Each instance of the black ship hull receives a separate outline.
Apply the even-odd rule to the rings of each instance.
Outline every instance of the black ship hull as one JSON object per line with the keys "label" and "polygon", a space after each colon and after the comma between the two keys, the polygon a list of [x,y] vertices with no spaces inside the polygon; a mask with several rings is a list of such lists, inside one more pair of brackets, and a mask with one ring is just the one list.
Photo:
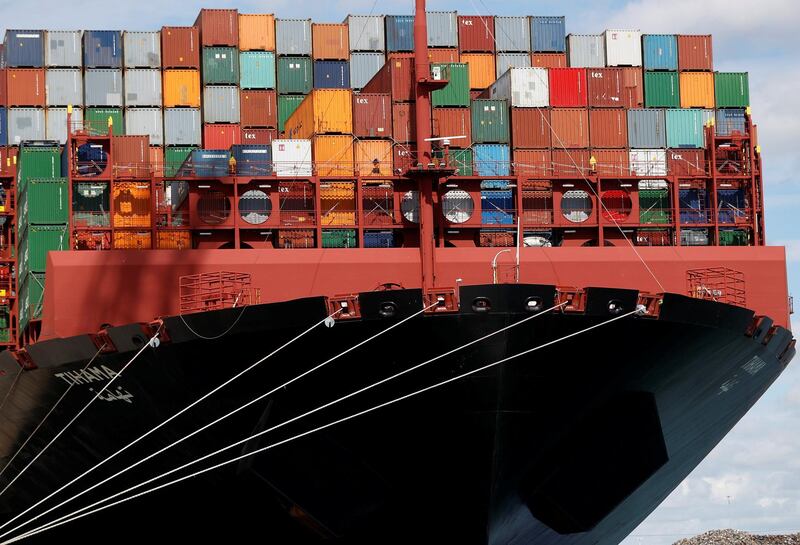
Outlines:
{"label": "black ship hull", "polygon": [[[31,538],[31,543],[50,543],[77,536],[86,543],[184,540],[299,544],[327,541],[346,543],[572,544],[619,543],[689,474],[777,378],[794,354],[790,333],[766,320],[754,329],[751,310],[667,294],[657,317],[630,316],[438,388],[253,456],[236,463]],[[148,348],[111,387],[112,394],[97,400],[0,498],[4,522],[329,314],[324,298],[314,298],[164,319],[166,337],[158,348]],[[502,285],[461,287],[459,312],[417,316],[284,389],[68,505],[42,517],[33,527],[438,355],[528,317],[527,300],[553,301],[553,286]],[[97,351],[88,336],[41,342],[28,350],[38,368],[22,372],[10,355],[0,355],[1,468],[37,426],[70,383],[77,383],[2,476],[1,490],[148,339],[136,324],[108,330],[117,352],[100,355],[90,367],[93,377],[79,371]],[[4,528],[0,533],[201,426],[423,308],[419,289],[361,293],[361,319],[339,321],[331,328],[321,326],[78,483]],[[585,313],[548,313],[448,356],[406,376],[256,439],[192,468],[198,469],[269,444],[611,319],[608,302],[616,302],[614,312],[634,310],[637,293],[624,290],[588,289]],[[236,321],[231,331],[218,340],[202,340],[225,330]]]}

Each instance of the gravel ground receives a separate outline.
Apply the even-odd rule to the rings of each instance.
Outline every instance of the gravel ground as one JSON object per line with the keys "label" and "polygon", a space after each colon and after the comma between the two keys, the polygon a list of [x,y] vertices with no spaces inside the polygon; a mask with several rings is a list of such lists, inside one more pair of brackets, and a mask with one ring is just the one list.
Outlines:
{"label": "gravel ground", "polygon": [[726,529],[707,532],[694,537],[677,541],[674,545],[800,545],[800,533],[785,535],[757,535],[735,530]]}

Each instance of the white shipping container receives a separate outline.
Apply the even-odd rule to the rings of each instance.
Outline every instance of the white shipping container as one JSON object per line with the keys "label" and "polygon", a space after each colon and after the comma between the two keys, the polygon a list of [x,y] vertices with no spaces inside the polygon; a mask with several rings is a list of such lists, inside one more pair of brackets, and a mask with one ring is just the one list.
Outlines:
{"label": "white shipping container", "polygon": [[350,84],[353,89],[360,89],[364,87],[380,69],[385,63],[385,58],[383,53],[373,52],[355,52],[351,54],[349,65],[350,67]]}
{"label": "white shipping container", "polygon": [[203,101],[204,123],[240,123],[240,95],[239,88],[235,86],[207,86],[204,90]]}
{"label": "white shipping container", "polygon": [[667,165],[666,150],[660,149],[631,149],[629,153],[629,158],[630,168],[633,174],[637,176],[667,176]]}
{"label": "white shipping container", "polygon": [[511,107],[549,107],[549,92],[548,73],[546,68],[530,67],[532,68],[511,68],[489,87],[489,96],[493,99],[506,99]]}
{"label": "white shipping container", "polygon": [[276,51],[277,55],[303,55],[310,56],[312,53],[312,42],[311,19],[276,19]]}
{"label": "white shipping container", "polygon": [[511,68],[527,68],[531,67],[531,55],[528,53],[497,53],[496,58],[496,79],[498,79]]}
{"label": "white shipping container", "polygon": [[433,11],[426,13],[426,17],[428,33],[428,47],[458,47],[458,29],[457,16],[456,12]]}
{"label": "white shipping container", "polygon": [[164,110],[164,135],[165,145],[170,146],[202,146],[202,130],[201,113],[200,109],[190,108],[168,108]]}
{"label": "white shipping container", "polygon": [[495,33],[494,31],[496,50],[499,52],[529,52],[531,44],[530,27],[529,18],[525,16],[515,16],[511,17],[495,16]]}
{"label": "white shipping container", "polygon": [[291,140],[283,139],[277,139],[272,141],[272,159],[275,172],[278,177],[307,177],[312,175],[312,166],[311,141],[295,139]]}
{"label": "white shipping container", "polygon": [[605,40],[606,65],[610,67],[615,66],[642,66],[642,33],[638,30],[615,30],[606,30],[604,34]]}
{"label": "white shipping container", "polygon": [[144,32],[137,32],[125,31],[123,35],[123,44],[124,66],[128,68],[161,68],[161,38],[160,31]]}
{"label": "white shipping container", "polygon": [[41,108],[28,108],[10,107],[8,110],[8,137],[9,145],[20,145],[21,142],[31,140],[44,140],[46,136],[45,109]]}
{"label": "white shipping container", "polygon": [[121,107],[123,104],[123,90],[122,71],[118,69],[86,69],[84,76],[84,90],[85,94],[84,105],[89,107],[94,106]]}
{"label": "white shipping container", "polygon": [[383,51],[385,48],[385,39],[384,16],[377,16],[348,15],[344,22],[348,24],[349,38],[349,46],[351,51]]}
{"label": "white shipping container", "polygon": [[82,67],[82,31],[46,31],[45,56],[45,63],[47,67]]}
{"label": "white shipping container", "polygon": [[150,139],[150,145],[155,146],[159,146],[163,145],[163,116],[160,108],[137,108],[125,110],[125,129],[127,135],[148,135]]}
{"label": "white shipping container", "polygon": [[81,69],[71,69],[67,68],[57,69],[46,69],[46,102],[47,106],[69,106],[67,105],[79,106],[83,104],[83,77]]}
{"label": "white shipping container", "polygon": [[[67,137],[67,108],[63,107],[51,108],[46,109],[46,139],[57,141],[62,145],[66,143]],[[82,109],[74,106],[71,119],[74,127],[77,121],[79,127],[83,119],[83,114]]]}
{"label": "white shipping container", "polygon": [[157,69],[133,69],[124,71],[124,82],[126,106],[131,107],[159,107],[163,105],[162,90],[162,80],[161,71]]}
{"label": "white shipping container", "polygon": [[568,67],[581,67],[594,68],[605,67],[605,41],[603,35],[588,35],[571,34],[567,36]]}

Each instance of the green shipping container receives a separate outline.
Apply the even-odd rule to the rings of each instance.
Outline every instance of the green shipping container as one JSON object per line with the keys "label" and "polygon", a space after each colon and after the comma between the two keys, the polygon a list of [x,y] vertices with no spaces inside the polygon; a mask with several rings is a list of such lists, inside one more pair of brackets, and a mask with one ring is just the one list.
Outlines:
{"label": "green shipping container", "polygon": [[348,229],[335,229],[331,230],[322,230],[322,248],[354,248],[357,246],[356,235],[356,231]]}
{"label": "green shipping container", "polygon": [[282,95],[278,97],[278,128],[280,132],[284,131],[286,121],[294,112],[299,106],[305,98],[305,95]]}
{"label": "green shipping container", "polygon": [[42,318],[42,312],[45,282],[45,277],[44,273],[30,273],[25,279],[20,288],[19,307],[19,315],[20,329],[23,330],[27,327],[31,320],[37,320]]}
{"label": "green shipping container", "polygon": [[432,94],[432,105],[435,107],[439,106],[448,107],[470,107],[470,90],[468,65],[464,63],[449,63],[447,64],[435,64],[431,65],[433,77],[448,80],[448,84],[443,89],[435,90]]}
{"label": "green shipping container", "polygon": [[644,93],[645,105],[648,108],[680,108],[680,98],[679,77],[677,72],[645,72],[644,79],[645,95]]}
{"label": "green shipping container", "polygon": [[276,71],[275,54],[272,52],[252,51],[240,52],[240,87],[243,89],[275,89],[276,83]]}
{"label": "green shipping container", "polygon": [[104,135],[108,134],[108,121],[110,117],[113,123],[112,130],[112,134],[116,136],[125,135],[124,117],[122,108],[113,108],[91,107],[85,109],[84,118],[87,128],[91,134],[100,134]]}
{"label": "green shipping container", "polygon": [[504,100],[486,100],[473,100],[471,108],[472,138],[475,143],[509,143],[509,119],[507,102]]}
{"label": "green shipping container", "polygon": [[311,59],[307,57],[279,57],[277,68],[277,88],[279,94],[306,94],[310,93],[313,87],[313,67]]}
{"label": "green shipping container", "polygon": [[61,176],[61,152],[59,147],[45,146],[47,147],[29,146],[24,146],[20,148],[17,164],[17,194],[20,195],[26,187],[28,181],[35,178],[57,178]]}
{"label": "green shipping container", "polygon": [[749,84],[749,80],[748,73],[731,73],[717,72],[715,75],[715,96],[717,108],[745,108],[750,105]]}
{"label": "green shipping container", "polygon": [[46,272],[46,258],[49,251],[66,250],[68,245],[67,225],[30,225],[19,243],[20,251],[19,281],[24,281],[26,274],[30,272]]}
{"label": "green shipping container", "polygon": [[664,224],[669,223],[670,215],[669,216],[670,202],[668,189],[639,189],[640,224]]}
{"label": "green shipping container", "polygon": [[61,225],[68,223],[69,219],[68,194],[68,182],[67,178],[43,179],[35,178],[29,180],[19,199],[18,210],[18,236],[22,237],[29,224],[46,225],[52,224]]}
{"label": "green shipping container", "polygon": [[[455,176],[473,176],[473,153],[471,149],[451,149],[449,151],[449,165],[456,168]],[[434,150],[433,155],[437,158],[443,158],[444,152],[441,150]]]}
{"label": "green shipping container", "polygon": [[733,230],[719,230],[719,246],[747,246],[749,242],[749,239],[747,231],[739,229]]}
{"label": "green shipping container", "polygon": [[666,109],[666,122],[667,144],[667,148],[701,148],[705,147],[704,122],[705,111],[696,109]]}
{"label": "green shipping container", "polygon": [[164,173],[165,177],[175,177],[180,167],[190,155],[192,151],[199,148],[190,146],[188,147],[166,147],[164,150],[165,161],[164,166]]}
{"label": "green shipping container", "polygon": [[223,84],[238,85],[239,81],[239,54],[237,49],[232,47],[203,47],[203,64],[202,77],[204,85]]}

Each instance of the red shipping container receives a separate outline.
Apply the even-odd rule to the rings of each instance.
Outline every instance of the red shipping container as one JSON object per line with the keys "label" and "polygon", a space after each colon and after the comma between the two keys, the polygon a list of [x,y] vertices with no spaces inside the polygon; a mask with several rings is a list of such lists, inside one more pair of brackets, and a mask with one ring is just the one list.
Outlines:
{"label": "red shipping container", "polygon": [[277,113],[277,98],[276,91],[270,90],[244,90],[240,92],[240,123],[242,127],[253,128],[257,127],[272,128],[276,128],[278,124]]}
{"label": "red shipping container", "polygon": [[590,107],[597,108],[616,108],[625,107],[624,102],[625,91],[623,83],[624,79],[623,69],[619,68],[591,68],[587,70],[588,103]]}
{"label": "red shipping container", "polygon": [[515,149],[513,152],[513,172],[519,175],[531,177],[540,177],[547,178],[552,176],[552,157],[551,150],[547,149],[533,149],[529,150]]}
{"label": "red shipping container", "polygon": [[552,153],[553,171],[555,177],[569,177],[582,179],[592,174],[590,170],[590,159],[591,155],[589,150],[581,149],[554,149]]}
{"label": "red shipping container", "polygon": [[394,53],[389,55],[386,63],[365,86],[360,92],[368,94],[389,93],[394,102],[406,102],[414,99],[414,76],[415,72],[413,54],[405,53]]}
{"label": "red shipping container", "polygon": [[458,23],[459,46],[461,52],[494,52],[495,48],[494,39],[494,16],[458,16]]}
{"label": "red shipping container", "polygon": [[201,9],[194,26],[199,28],[202,46],[225,46],[238,47],[239,42],[238,37],[238,11],[234,9]]}
{"label": "red shipping container", "polygon": [[552,68],[564,68],[568,67],[566,54],[562,53],[531,53],[531,67]]}
{"label": "red shipping container", "polygon": [[239,124],[204,124],[203,133],[203,149],[227,150],[233,145],[241,143],[241,128]]}
{"label": "red shipping container", "polygon": [[706,168],[705,150],[679,149],[672,149],[667,151],[668,174],[675,176],[705,176]]}
{"label": "red shipping container", "polygon": [[548,70],[549,78],[549,83],[550,103],[551,107],[575,107],[588,106],[587,95],[586,69],[582,68],[552,68]]}
{"label": "red shipping container", "polygon": [[437,63],[460,63],[460,57],[458,49],[454,48],[429,48],[428,51],[429,62],[432,64]]}
{"label": "red shipping container", "polygon": [[161,32],[162,66],[164,69],[175,68],[187,68],[200,69],[200,48],[201,50],[199,30],[195,27],[162,27]]}
{"label": "red shipping container", "polygon": [[112,136],[111,149],[111,161],[115,177],[122,178],[148,178],[150,175],[150,155],[149,136],[135,136],[127,135],[125,136]]}
{"label": "red shipping container", "polygon": [[393,121],[393,137],[396,142],[416,142],[416,114],[414,105],[410,103],[397,103],[393,105],[393,111],[392,115]]}
{"label": "red shipping container", "polygon": [[462,148],[466,148],[472,144],[471,133],[471,108],[448,108],[434,108],[432,111],[432,137],[457,136],[466,136],[466,138],[451,141],[451,146]]}
{"label": "red shipping container", "polygon": [[277,129],[261,129],[243,128],[241,131],[241,135],[240,139],[242,144],[255,145],[269,145],[273,140],[278,138],[278,133]]}
{"label": "red shipping container", "polygon": [[591,149],[591,156],[595,158],[596,162],[596,167],[595,172],[598,176],[615,177],[630,176],[629,159],[629,151],[626,149]]}
{"label": "red shipping container", "polygon": [[[483,97],[481,96],[488,92],[486,91],[488,90],[470,90],[470,100],[473,101],[480,98],[485,98]],[[485,99],[490,97],[486,96]]]}
{"label": "red shipping container", "polygon": [[154,177],[164,177],[164,148],[161,146],[151,146],[149,156],[151,175]]}
{"label": "red shipping container", "polygon": [[713,71],[712,35],[677,35],[678,55],[678,69],[681,71]]}
{"label": "red shipping container", "polygon": [[34,68],[10,68],[5,70],[7,78],[6,101],[5,106],[45,107],[45,70]]}
{"label": "red shipping container", "polygon": [[396,175],[398,171],[402,172],[416,165],[417,161],[417,150],[415,145],[395,144],[393,147],[393,165]]}
{"label": "red shipping container", "polygon": [[640,108],[644,108],[644,92],[643,73],[641,68],[635,67],[621,67],[623,75],[623,107],[631,109]]}
{"label": "red shipping container", "polygon": [[592,109],[589,113],[589,134],[590,146],[594,148],[626,148],[628,145],[627,122],[627,113],[625,109],[619,108],[614,109]]}
{"label": "red shipping container", "polygon": [[671,233],[669,229],[640,229],[636,231],[635,244],[638,246],[673,246],[673,241]]}
{"label": "red shipping container", "polygon": [[514,148],[547,148],[551,147],[551,115],[549,109],[539,108],[511,108],[511,141]]}
{"label": "red shipping container", "polygon": [[579,108],[553,108],[551,111],[551,140],[553,149],[564,148],[589,148],[589,118],[587,109]]}
{"label": "red shipping container", "polygon": [[393,133],[392,120],[392,103],[390,93],[377,93],[373,94],[361,93],[353,96],[353,136],[364,138],[368,137],[391,138]]}
{"label": "red shipping container", "polygon": [[16,175],[17,157],[18,147],[0,147],[0,176],[5,177],[15,177]]}

